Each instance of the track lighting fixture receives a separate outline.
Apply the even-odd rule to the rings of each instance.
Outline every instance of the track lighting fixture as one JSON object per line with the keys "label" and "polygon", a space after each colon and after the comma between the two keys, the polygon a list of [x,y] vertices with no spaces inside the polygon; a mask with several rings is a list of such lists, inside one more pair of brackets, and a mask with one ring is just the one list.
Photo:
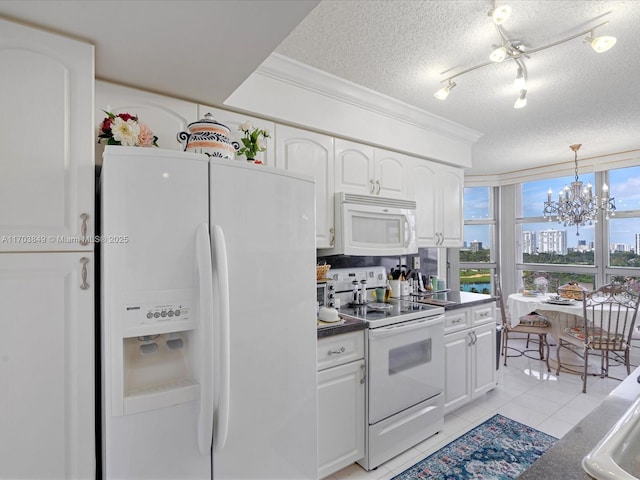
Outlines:
{"label": "track lighting fixture", "polygon": [[494,45],[489,57],[489,61],[465,69],[443,79],[441,83],[447,84],[435,93],[435,97],[445,101],[454,85],[453,79],[470,72],[486,66],[511,60],[515,62],[518,66],[514,87],[521,93],[514,105],[515,109],[526,106],[527,82],[525,59],[538,52],[563,44],[579,37],[583,37],[583,41],[591,46],[593,50],[599,53],[605,52],[615,45],[617,38],[610,36],[594,36],[595,30],[608,24],[608,20],[588,29],[573,35],[539,47],[526,49],[519,41],[508,38],[501,26],[511,15],[512,9],[508,5],[494,6],[488,13],[493,19],[495,28],[500,40],[498,45]]}

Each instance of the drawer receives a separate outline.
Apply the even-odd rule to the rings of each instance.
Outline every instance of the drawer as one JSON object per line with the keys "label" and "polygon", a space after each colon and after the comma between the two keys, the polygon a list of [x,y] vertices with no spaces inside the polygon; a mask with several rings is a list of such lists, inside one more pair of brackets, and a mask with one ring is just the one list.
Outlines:
{"label": "drawer", "polygon": [[473,326],[496,321],[495,320],[495,306],[492,304],[487,304],[486,306],[482,306],[476,307],[472,310]]}
{"label": "drawer", "polygon": [[469,316],[469,311],[466,309],[458,309],[450,312],[446,312],[445,316],[445,320],[444,333],[446,334],[458,331],[470,327]]}
{"label": "drawer", "polygon": [[319,339],[317,346],[317,367],[318,371],[364,358],[364,331],[356,331]]}

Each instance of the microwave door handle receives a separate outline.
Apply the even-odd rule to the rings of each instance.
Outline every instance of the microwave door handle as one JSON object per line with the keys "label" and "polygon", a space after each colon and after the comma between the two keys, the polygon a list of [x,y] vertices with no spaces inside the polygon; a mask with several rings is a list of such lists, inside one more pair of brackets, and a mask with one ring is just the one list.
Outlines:
{"label": "microwave door handle", "polygon": [[411,237],[410,239],[411,234],[411,230],[409,227],[409,221],[406,214],[405,216],[404,214],[404,219],[405,239],[405,243],[403,247],[408,248],[411,242]]}

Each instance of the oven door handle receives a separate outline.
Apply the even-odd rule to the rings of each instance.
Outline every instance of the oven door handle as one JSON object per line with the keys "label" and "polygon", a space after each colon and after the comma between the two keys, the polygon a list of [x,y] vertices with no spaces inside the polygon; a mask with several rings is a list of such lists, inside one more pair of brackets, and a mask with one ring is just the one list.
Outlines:
{"label": "oven door handle", "polygon": [[369,338],[372,339],[380,338],[391,334],[400,333],[404,333],[435,325],[442,322],[444,320],[444,316],[440,315],[438,316],[425,318],[415,321],[397,324],[379,328],[369,329]]}

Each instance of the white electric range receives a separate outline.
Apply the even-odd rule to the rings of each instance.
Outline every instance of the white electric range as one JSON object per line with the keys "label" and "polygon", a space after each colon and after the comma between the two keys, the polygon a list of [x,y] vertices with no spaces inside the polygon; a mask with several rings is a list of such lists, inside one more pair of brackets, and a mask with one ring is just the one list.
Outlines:
{"label": "white electric range", "polygon": [[[329,280],[332,286],[333,301],[338,298],[340,316],[368,321],[366,336],[367,394],[367,426],[364,458],[357,462],[366,469],[371,470],[441,430],[443,425],[444,383],[444,311],[442,307],[417,303],[412,301],[392,298],[386,303],[374,302],[371,293],[376,287],[385,287],[387,277],[385,267],[361,267],[349,269],[337,269],[330,271]],[[354,279],[360,286],[365,279],[367,294],[362,297],[362,304],[354,303],[353,284]]]}

